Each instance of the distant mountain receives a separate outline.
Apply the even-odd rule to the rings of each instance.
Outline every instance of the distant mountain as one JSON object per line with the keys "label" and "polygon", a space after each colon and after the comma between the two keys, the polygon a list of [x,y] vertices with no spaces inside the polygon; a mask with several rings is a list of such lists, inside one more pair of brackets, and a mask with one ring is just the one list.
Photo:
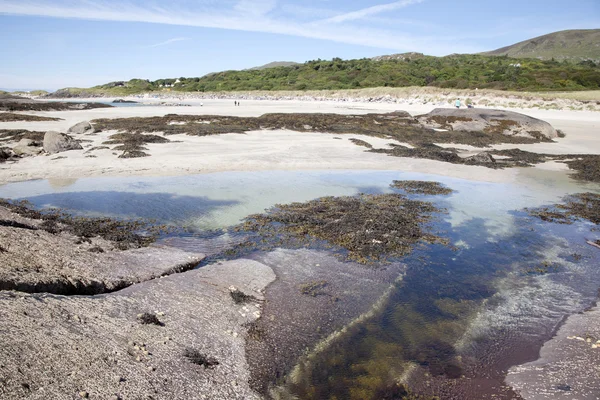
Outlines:
{"label": "distant mountain", "polygon": [[417,59],[425,57],[423,53],[411,52],[406,52],[408,53],[403,53],[387,55],[372,57],[371,60],[376,61],[401,60],[402,61]]}
{"label": "distant mountain", "polygon": [[535,58],[547,60],[554,58],[556,60],[563,60],[580,61],[591,60],[596,62],[600,61],[600,29],[592,29],[588,30],[569,30],[552,33],[531,39],[492,51],[483,53],[485,55],[502,56],[506,55],[515,58]]}
{"label": "distant mountain", "polygon": [[295,62],[283,61],[276,61],[261,66],[255,67],[248,69],[249,70],[260,70],[278,67],[288,67],[298,65],[302,65],[300,64]]}

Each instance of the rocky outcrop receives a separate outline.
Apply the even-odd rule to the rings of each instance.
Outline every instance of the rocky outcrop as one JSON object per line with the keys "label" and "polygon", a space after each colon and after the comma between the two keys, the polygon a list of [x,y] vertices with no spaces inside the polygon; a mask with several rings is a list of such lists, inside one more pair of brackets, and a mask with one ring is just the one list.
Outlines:
{"label": "rocky outcrop", "polygon": [[89,121],[83,121],[68,129],[67,133],[70,134],[89,134],[94,133],[94,128]]}
{"label": "rocky outcrop", "polygon": [[1,147],[0,150],[0,163],[4,162],[8,160],[12,157],[14,153],[13,152],[10,148],[5,147]]}
{"label": "rocky outcrop", "polygon": [[62,133],[51,131],[47,131],[44,137],[43,145],[43,149],[49,154],[53,154],[66,151],[73,150],[79,150],[84,149],[78,141],[67,135]]}
{"label": "rocky outcrop", "polygon": [[[258,262],[240,259],[211,265],[200,269],[139,284],[115,293],[92,297],[80,296],[70,297],[10,292],[0,293],[0,398],[7,400],[24,399],[72,399],[79,398],[102,399],[214,399],[251,400],[262,398],[249,387],[249,374],[245,354],[245,339],[247,331],[260,315],[264,303],[262,292],[276,277],[270,268]],[[244,304],[236,304],[231,293],[231,286],[252,300]]]}
{"label": "rocky outcrop", "polygon": [[30,139],[21,139],[17,144],[12,150],[16,156],[32,156],[39,155],[44,150],[41,145],[41,143]]}
{"label": "rocky outcrop", "polygon": [[557,131],[547,122],[522,114],[514,112],[501,110],[481,109],[455,109],[437,108],[426,114],[417,117],[420,124],[427,128],[438,129],[444,129],[455,131],[498,133],[509,136],[519,136],[545,140],[550,140],[558,137]]}
{"label": "rocky outcrop", "polygon": [[479,165],[489,163],[496,163],[495,159],[490,153],[486,152],[481,152],[469,157],[465,158],[465,162],[468,164],[471,163],[475,165]]}
{"label": "rocky outcrop", "polygon": [[204,258],[203,254],[187,252],[172,248],[155,246],[123,251],[116,250],[115,244],[99,237],[84,239],[66,232],[52,233],[44,228],[45,221],[22,217],[13,213],[4,207],[0,207],[0,260],[0,290],[15,290],[32,293],[43,292],[65,295],[91,295],[115,291],[136,283],[187,270],[194,267]]}

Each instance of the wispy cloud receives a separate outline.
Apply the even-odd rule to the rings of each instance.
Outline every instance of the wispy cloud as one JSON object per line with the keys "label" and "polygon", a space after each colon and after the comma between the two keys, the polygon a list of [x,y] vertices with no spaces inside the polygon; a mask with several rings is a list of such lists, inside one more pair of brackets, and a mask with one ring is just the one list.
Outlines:
{"label": "wispy cloud", "polygon": [[323,21],[323,22],[338,23],[357,20],[374,15],[381,14],[379,13],[394,11],[415,4],[421,3],[425,0],[403,0],[390,3],[378,5],[347,13],[341,14]]}
{"label": "wispy cloud", "polygon": [[150,45],[144,46],[141,48],[152,48],[164,46],[177,42],[191,40],[191,38],[187,37],[180,37],[176,38],[173,38],[165,41]]}
{"label": "wispy cloud", "polygon": [[445,40],[443,36],[435,38],[412,35],[392,30],[384,30],[358,20],[387,11],[396,10],[425,0],[407,0],[371,7],[351,13],[335,16],[331,19],[336,22],[346,22],[355,21],[355,24],[333,24],[301,22],[292,18],[277,18],[272,15],[279,4],[274,0],[256,0],[251,3],[258,6],[250,13],[251,0],[223,1],[212,0],[182,1],[171,1],[167,4],[151,0],[140,3],[123,0],[119,1],[115,0],[0,0],[0,13],[7,14],[79,19],[153,23],[281,34],[401,51],[421,51],[431,54],[447,54],[451,52],[476,52],[482,49]]}

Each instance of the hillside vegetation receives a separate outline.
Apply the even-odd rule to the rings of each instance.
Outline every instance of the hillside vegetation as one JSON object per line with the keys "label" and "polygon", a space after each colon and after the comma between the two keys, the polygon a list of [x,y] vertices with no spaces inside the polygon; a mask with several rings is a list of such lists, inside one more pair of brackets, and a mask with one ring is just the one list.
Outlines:
{"label": "hillside vegetation", "polygon": [[484,88],[504,90],[533,91],[567,91],[600,89],[600,64],[589,61],[576,64],[550,60],[528,59],[515,59],[504,56],[464,55],[454,55],[445,57],[421,56],[414,58],[375,60],[368,59],[348,60],[339,59],[310,61],[300,65],[277,67],[258,70],[228,71],[212,74],[199,78],[162,79],[155,81],[136,79],[125,82],[114,82],[89,89],[70,89],[57,92],[56,96],[76,96],[82,93],[120,96],[155,91],[208,92],[262,90],[266,91],[295,90],[336,90],[381,87],[406,87],[410,86],[464,89]]}
{"label": "hillside vegetation", "polygon": [[506,56],[517,58],[532,58],[579,61],[590,60],[600,63],[600,29],[588,30],[569,30],[552,33],[521,42],[489,52],[483,53],[487,55]]}

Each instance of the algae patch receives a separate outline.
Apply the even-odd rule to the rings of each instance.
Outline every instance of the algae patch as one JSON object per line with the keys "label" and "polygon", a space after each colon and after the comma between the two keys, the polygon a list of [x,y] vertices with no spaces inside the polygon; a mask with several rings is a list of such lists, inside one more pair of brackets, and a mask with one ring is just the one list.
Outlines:
{"label": "algae patch", "polygon": [[402,181],[394,180],[390,186],[395,189],[399,189],[404,191],[409,194],[439,195],[449,195],[455,191],[451,189],[438,182],[428,181]]}
{"label": "algae patch", "polygon": [[597,225],[600,224],[600,194],[592,193],[581,193],[568,196],[563,200],[566,202],[550,207],[545,207],[534,209],[525,209],[530,215],[539,218],[545,221],[564,224],[570,224],[578,220],[585,220]]}
{"label": "algae patch", "polygon": [[446,243],[444,239],[427,231],[424,226],[432,219],[432,214],[442,211],[429,202],[414,200],[400,194],[361,194],[356,196],[334,197],[326,197],[302,203],[295,203],[276,206],[264,214],[251,215],[235,230],[258,233],[260,243],[278,247],[292,246],[307,247],[321,241],[347,251],[347,258],[364,264],[387,260],[391,257],[400,257],[409,253],[417,242]]}

